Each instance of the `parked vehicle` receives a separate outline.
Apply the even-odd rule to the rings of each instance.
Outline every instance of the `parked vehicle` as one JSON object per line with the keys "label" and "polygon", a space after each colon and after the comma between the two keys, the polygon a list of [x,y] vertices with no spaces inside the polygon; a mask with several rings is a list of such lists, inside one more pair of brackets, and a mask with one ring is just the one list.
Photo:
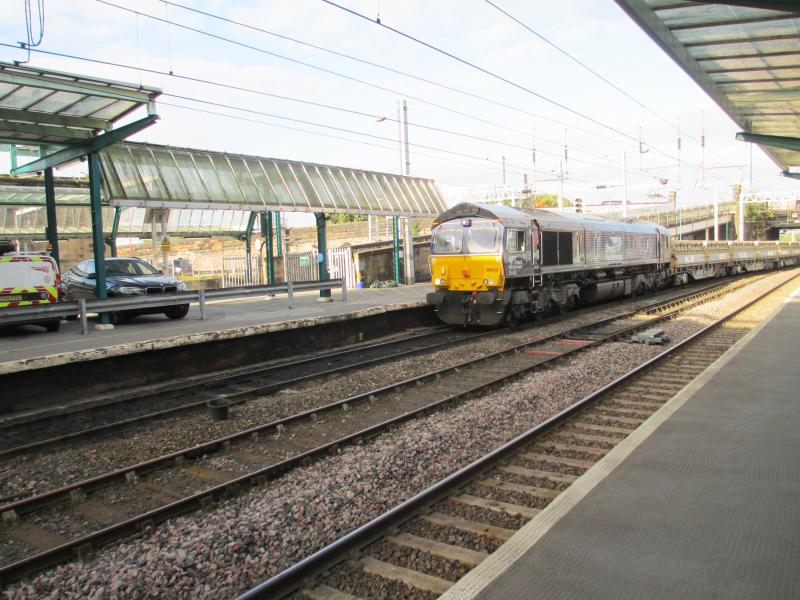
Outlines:
{"label": "parked vehicle", "polygon": [[[106,274],[106,284],[108,297],[125,297],[172,293],[186,290],[186,285],[173,277],[166,275],[142,259],[131,257],[105,258]],[[96,273],[94,260],[84,260],[66,272],[63,278],[65,295],[68,300],[89,299],[96,299]],[[181,319],[188,313],[189,303],[175,306],[128,310],[121,313],[125,316],[162,313],[172,319]]]}
{"label": "parked vehicle", "polygon": [[[10,252],[0,256],[0,308],[9,308],[56,303],[61,296],[61,282],[57,262],[50,256],[43,253],[28,253]],[[29,321],[30,324],[42,325],[50,332],[57,332],[60,327],[60,318],[42,318]]]}

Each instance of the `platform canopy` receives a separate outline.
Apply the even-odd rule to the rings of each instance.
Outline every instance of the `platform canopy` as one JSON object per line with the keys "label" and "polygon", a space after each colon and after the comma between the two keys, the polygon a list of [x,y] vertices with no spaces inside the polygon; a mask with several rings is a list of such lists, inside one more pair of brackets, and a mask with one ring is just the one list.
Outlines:
{"label": "platform canopy", "polygon": [[0,62],[0,142],[25,143],[53,146],[61,146],[88,142],[100,131],[109,131],[113,129],[113,123],[131,113],[141,106],[150,104],[160,93],[158,89],[67,73]]}
{"label": "platform canopy", "polygon": [[[199,209],[171,209],[165,221],[165,233],[169,236],[189,238],[228,237],[238,238],[246,233],[251,212],[238,210],[218,211]],[[47,220],[45,206],[8,207],[0,205],[0,239],[43,239]],[[152,234],[152,223],[146,208],[129,208],[103,207],[103,231],[106,236],[139,238],[148,239]],[[65,205],[57,207],[58,237],[62,239],[87,238],[93,233],[89,203],[82,205]],[[114,230],[115,211],[119,211],[118,227]]]}
{"label": "platform canopy", "polygon": [[676,0],[615,0],[629,15],[743,130],[736,138],[759,144],[788,177],[800,176],[800,4],[795,0],[722,0],[715,2]]}
{"label": "platform canopy", "polygon": [[435,180],[304,162],[131,142],[125,142],[109,147],[100,153],[104,195],[111,205],[159,208],[184,208],[229,209],[259,212],[270,211],[340,213],[426,217],[435,216],[447,208]]}

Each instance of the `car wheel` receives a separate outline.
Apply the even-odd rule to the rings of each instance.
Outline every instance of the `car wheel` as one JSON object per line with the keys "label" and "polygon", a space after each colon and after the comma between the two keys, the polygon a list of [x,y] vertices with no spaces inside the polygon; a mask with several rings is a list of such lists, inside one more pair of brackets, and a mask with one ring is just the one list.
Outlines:
{"label": "car wheel", "polygon": [[60,328],[61,323],[60,319],[58,320],[48,321],[45,325],[46,330],[49,332],[58,332]]}
{"label": "car wheel", "polygon": [[173,319],[181,319],[185,317],[188,313],[190,306],[190,304],[180,305],[181,306],[172,307],[165,311],[164,313],[168,318]]}

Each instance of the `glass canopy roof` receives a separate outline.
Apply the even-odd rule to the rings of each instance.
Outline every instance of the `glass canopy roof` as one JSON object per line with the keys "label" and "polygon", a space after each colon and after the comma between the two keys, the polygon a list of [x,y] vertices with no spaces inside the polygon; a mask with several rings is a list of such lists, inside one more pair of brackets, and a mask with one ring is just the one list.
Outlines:
{"label": "glass canopy roof", "polygon": [[310,163],[139,143],[125,142],[110,147],[100,153],[105,196],[111,205],[177,208],[234,209],[252,211],[322,212],[425,217],[437,215],[447,209],[442,194],[434,180]]}
{"label": "glass canopy roof", "polygon": [[161,93],[159,89],[50,70],[39,69],[0,62],[0,142],[45,144],[50,145],[67,145],[86,141],[98,132],[112,130],[113,123],[141,106],[150,104]]}
{"label": "glass canopy roof", "polygon": [[[237,237],[246,231],[250,212],[238,210],[169,209],[165,222],[167,235],[190,238],[224,236]],[[9,206],[0,204],[0,239],[45,239],[45,229],[47,225],[46,210],[44,206]],[[89,237],[92,233],[88,193],[84,205],[60,205],[56,208],[59,239]],[[149,238],[153,229],[145,208],[126,208],[121,210],[117,237]],[[105,235],[110,235],[115,211],[114,207],[103,207],[103,223]]]}
{"label": "glass canopy roof", "polygon": [[[800,5],[791,6],[791,2],[762,2],[759,8],[744,6],[755,2],[722,1],[713,3],[689,2],[682,0],[617,0],[618,4],[712,97],[745,132],[766,135],[800,138]],[[800,152],[771,146],[761,147],[785,172],[791,166],[800,165]]]}

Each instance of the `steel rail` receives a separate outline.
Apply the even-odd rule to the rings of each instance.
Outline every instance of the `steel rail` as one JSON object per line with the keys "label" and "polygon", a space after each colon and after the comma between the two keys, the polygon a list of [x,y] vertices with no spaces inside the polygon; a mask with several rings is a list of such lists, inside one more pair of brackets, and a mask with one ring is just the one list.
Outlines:
{"label": "steel rail", "polygon": [[[321,377],[354,369],[363,368],[404,357],[451,346],[466,340],[470,341],[502,334],[495,330],[472,332],[463,337],[443,342],[337,367],[227,394],[222,394],[209,400],[222,400],[231,405],[242,403],[251,395],[271,393],[288,386]],[[442,327],[434,331],[398,340],[391,340],[363,346],[358,346],[341,351],[335,351],[301,359],[297,361],[289,361],[200,383],[181,390],[188,394],[193,390],[218,388],[226,385],[258,378],[273,372],[344,356],[402,343],[449,332],[456,333],[452,328]],[[27,452],[90,436],[97,435],[145,421],[173,415],[180,412],[204,408],[209,399],[176,406],[37,441],[0,450],[0,458],[8,458]],[[27,421],[22,424],[60,419],[66,414],[73,415],[133,402],[153,401],[160,395],[168,394],[175,389],[161,390],[156,393],[137,397],[125,396],[114,402],[106,403],[67,413],[61,412],[56,415],[49,415],[37,421]],[[669,306],[675,306],[689,298],[711,292],[725,284],[716,283],[699,290],[692,290],[668,300]],[[623,317],[623,313],[593,324],[597,326]],[[20,427],[19,422],[4,426],[0,425],[0,431]],[[10,501],[18,496],[11,495],[0,498],[0,505]],[[634,315],[641,311],[641,307],[630,311]],[[645,312],[649,313],[653,308],[645,307]],[[656,301],[659,307],[663,301]],[[532,324],[525,328],[536,326]]]}
{"label": "steel rail", "polygon": [[[613,332],[603,339],[594,340],[582,346],[570,349],[559,355],[546,358],[540,362],[458,392],[338,439],[316,447],[282,461],[209,488],[182,499],[141,514],[0,568],[0,584],[6,584],[76,556],[88,555],[96,548],[207,504],[235,493],[246,487],[262,484],[314,459],[322,457],[346,444],[375,437],[388,428],[425,413],[433,412],[441,407],[504,383],[534,369],[660,321],[672,318],[679,310],[666,314]],[[360,401],[368,401],[377,394],[384,393],[428,379],[435,379],[448,372],[460,372],[464,367],[519,351],[525,347],[561,340],[567,334],[563,332],[528,342],[472,360],[360,394],[274,422],[259,426],[161,457],[54,490],[0,507],[4,520],[12,521],[17,517],[69,499],[73,493],[79,494],[93,491],[120,481],[135,481],[137,477],[164,467],[184,464],[185,460],[209,454],[226,447],[227,443],[320,413]],[[639,313],[642,309],[638,308],[601,320],[605,323]]]}
{"label": "steel rail", "polygon": [[[81,408],[68,412],[47,415],[39,419],[13,422],[0,427],[0,432],[53,420],[63,419],[65,415],[76,415],[109,408],[119,405],[129,405],[133,402],[155,401],[161,396],[180,390],[185,396],[204,389],[214,389],[225,385],[262,377],[276,371],[293,369],[309,364],[380,348],[410,342],[441,334],[459,334],[444,327],[438,327],[433,331],[400,339],[364,345],[305,358],[295,361],[287,361],[260,369],[195,384],[188,387],[161,389],[152,394],[139,396],[125,396],[111,402]],[[477,339],[497,332],[471,332],[461,337],[366,360],[330,368],[326,370],[286,379],[250,389],[217,396],[217,400],[234,400],[230,404],[239,404],[245,401],[247,395],[257,393],[268,393],[289,385],[353,369],[362,368],[398,358],[428,351],[462,342],[466,339]],[[26,444],[0,450],[0,458],[8,458],[31,450],[109,431],[143,421],[171,415],[180,412],[204,407],[209,399],[192,402],[65,434]]]}
{"label": "steel rail", "polygon": [[744,305],[698,331],[620,377],[569,406],[560,412],[448,476],[369,522],[359,527],[285,570],[238,596],[235,600],[279,599],[297,590],[309,579],[331,568],[352,554],[383,536],[386,531],[399,526],[423,510],[450,495],[453,490],[461,487],[498,463],[516,453],[518,449],[529,444],[537,437],[564,423],[568,418],[654,366],[742,312],[782,287],[796,280],[800,275],[795,276],[776,285]]}

